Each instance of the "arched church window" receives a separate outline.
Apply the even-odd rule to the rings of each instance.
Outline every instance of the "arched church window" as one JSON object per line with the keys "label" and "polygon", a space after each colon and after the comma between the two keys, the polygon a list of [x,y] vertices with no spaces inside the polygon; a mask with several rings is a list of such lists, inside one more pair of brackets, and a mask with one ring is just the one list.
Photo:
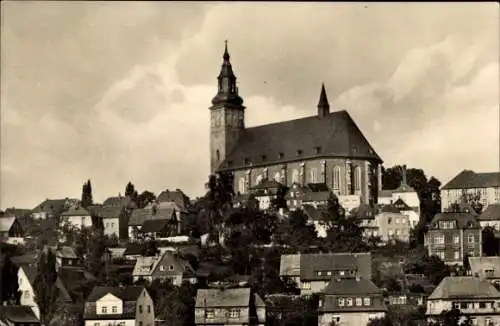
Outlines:
{"label": "arched church window", "polygon": [[216,150],[216,159],[218,163],[220,160],[220,151],[218,150]]}
{"label": "arched church window", "polygon": [[360,190],[361,188],[361,169],[358,165],[354,170],[354,178],[355,190]]}
{"label": "arched church window", "polygon": [[242,176],[239,180],[238,185],[238,189],[240,193],[241,194],[245,193],[245,178],[243,177]]}
{"label": "arched church window", "polygon": [[296,169],[294,169],[292,173],[292,183],[298,183],[299,181],[299,171]]}
{"label": "arched church window", "polygon": [[340,183],[341,175],[341,171],[339,166],[335,166],[333,170],[333,186],[334,190],[340,190]]}
{"label": "arched church window", "polygon": [[311,168],[310,173],[310,179],[311,183],[317,183],[317,169],[315,168]]}
{"label": "arched church window", "polygon": [[259,185],[261,182],[263,178],[263,177],[262,175],[258,175],[256,178],[256,185]]}
{"label": "arched church window", "polygon": [[281,176],[279,172],[276,172],[274,176],[274,180],[277,182],[281,182]]}

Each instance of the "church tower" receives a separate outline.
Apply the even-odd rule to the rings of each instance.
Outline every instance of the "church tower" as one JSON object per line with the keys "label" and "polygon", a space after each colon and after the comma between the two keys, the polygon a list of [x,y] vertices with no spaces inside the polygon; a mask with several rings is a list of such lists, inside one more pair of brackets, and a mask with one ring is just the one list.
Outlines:
{"label": "church tower", "polygon": [[223,61],[220,73],[218,77],[218,90],[217,94],[212,100],[212,105],[210,108],[210,167],[211,173],[214,173],[226,157],[236,144],[244,129],[244,112],[243,99],[239,96],[236,84],[236,77],[233,72],[231,64],[226,41],[225,44],[225,50],[223,56]]}

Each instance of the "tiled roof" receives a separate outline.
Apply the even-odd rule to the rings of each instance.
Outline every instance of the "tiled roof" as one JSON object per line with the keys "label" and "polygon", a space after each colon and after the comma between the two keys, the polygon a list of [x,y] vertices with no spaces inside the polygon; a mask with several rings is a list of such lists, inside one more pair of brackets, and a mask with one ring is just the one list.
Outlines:
{"label": "tiled roof", "polygon": [[323,293],[329,295],[347,295],[370,294],[374,295],[378,294],[382,294],[382,292],[371,280],[367,279],[360,278],[356,279],[352,278],[350,279],[342,279],[338,280],[332,279],[322,292]]}
{"label": "tiled roof", "polygon": [[71,199],[47,199],[33,209],[32,212],[36,213],[39,212],[45,212],[55,214],[59,214],[65,210],[67,205],[70,200]]}
{"label": "tiled roof", "polygon": [[159,232],[165,229],[165,227],[169,224],[170,220],[170,219],[157,219],[153,220],[145,220],[140,231],[144,233],[157,232]]}
{"label": "tiled roof", "polygon": [[124,207],[118,206],[98,206],[100,207],[96,207],[91,210],[93,215],[103,218],[119,218],[124,209]]}
{"label": "tiled roof", "polygon": [[129,196],[117,196],[115,197],[110,197],[105,200],[102,205],[103,206],[117,206],[129,208],[133,208],[136,206],[135,205]]}
{"label": "tiled roof", "polygon": [[250,303],[250,298],[251,292],[250,288],[232,288],[228,289],[199,289],[197,293],[196,300],[196,307],[248,307]]}
{"label": "tiled roof", "polygon": [[433,219],[431,223],[431,228],[435,226],[440,221],[457,221],[457,229],[474,228],[480,228],[480,224],[476,217],[472,214],[468,213],[463,213],[448,212],[444,213],[438,213]]}
{"label": "tiled roof", "polygon": [[373,205],[365,204],[359,204],[361,205],[355,208],[351,211],[351,216],[357,219],[374,219],[378,211],[377,207]]}
{"label": "tiled roof", "polygon": [[500,220],[500,204],[489,204],[483,213],[479,216],[479,220],[481,221],[494,220]]}
{"label": "tiled roof", "polygon": [[133,256],[138,255],[142,255],[142,253],[147,249],[146,244],[140,243],[129,243],[126,248],[125,252],[123,254],[124,256],[131,255]]}
{"label": "tiled roof", "polygon": [[328,214],[328,211],[324,209],[317,209],[314,207],[310,205],[304,205],[302,208],[305,214],[308,216],[309,220],[316,221],[320,221],[324,220],[324,214]]}
{"label": "tiled roof", "polygon": [[462,276],[458,277],[445,277],[428,298],[430,300],[435,299],[472,298],[495,299],[500,299],[500,292],[491,284],[489,282],[473,276]]}
{"label": "tiled roof", "polygon": [[381,212],[384,213],[393,213],[400,214],[400,209],[396,207],[392,204],[388,204],[390,205],[385,205],[381,208]]}
{"label": "tiled roof", "polygon": [[397,189],[393,190],[392,189],[392,193],[401,193],[416,192],[414,188],[405,183],[401,183],[399,187]]}
{"label": "tiled roof", "polygon": [[30,215],[31,211],[30,209],[25,209],[11,208],[7,208],[4,213],[4,217],[5,216],[26,217]]}
{"label": "tiled roof", "polygon": [[219,170],[229,170],[246,168],[245,160],[247,160],[254,166],[282,163],[310,158],[331,157],[345,157],[381,160],[350,116],[346,111],[336,111],[324,117],[314,116],[249,128],[244,130],[236,145],[221,165]]}
{"label": "tiled roof", "polygon": [[456,176],[440,189],[458,189],[479,188],[496,187],[500,187],[500,172],[480,173],[476,173],[470,170],[464,170]]}
{"label": "tiled roof", "polygon": [[296,254],[291,254],[289,255],[281,255],[280,270],[280,276],[300,276],[300,255]]}
{"label": "tiled roof", "polygon": [[473,275],[477,274],[484,277],[485,276],[485,270],[492,270],[494,274],[486,277],[493,278],[500,278],[500,256],[490,256],[488,257],[469,257],[470,268]]}
{"label": "tiled roof", "polygon": [[88,297],[86,302],[94,302],[98,300],[109,293],[124,301],[136,301],[139,296],[146,287],[140,286],[113,287],[100,286],[96,286],[92,291]]}
{"label": "tiled roof", "polygon": [[46,250],[48,249],[46,248],[50,248],[54,254],[58,257],[64,258],[67,259],[77,259],[78,257],[75,252],[75,251],[72,247],[68,246],[47,246],[43,249]]}
{"label": "tiled roof", "polygon": [[9,232],[16,219],[16,217],[0,217],[0,232]]}
{"label": "tiled roof", "polygon": [[11,257],[11,262],[17,266],[25,265],[29,265],[35,263],[38,259],[38,254],[34,252],[32,252],[19,256],[15,256]]}
{"label": "tiled roof", "polygon": [[36,317],[31,307],[27,306],[0,306],[0,320],[7,320],[14,323],[37,324],[39,326],[40,322]]}
{"label": "tiled roof", "polygon": [[324,201],[328,201],[331,197],[332,199],[332,193],[329,191],[313,192],[315,191],[306,191],[303,196],[302,199],[303,202],[313,202],[320,201],[318,202]]}
{"label": "tiled roof", "polygon": [[129,222],[129,226],[142,226],[146,220],[161,219],[168,219],[175,218],[174,213],[175,215],[175,210],[170,208],[160,208],[156,209],[134,209],[131,214]]}
{"label": "tiled roof", "polygon": [[157,199],[158,203],[165,202],[175,202],[182,210],[182,212],[187,212],[187,210],[190,205],[189,198],[179,189],[174,190],[176,191],[171,191],[167,189],[166,191],[161,192]]}
{"label": "tiled roof", "polygon": [[403,199],[399,198],[392,204],[392,205],[401,211],[407,211],[412,209],[406,204],[406,203]]}
{"label": "tiled roof", "polygon": [[267,189],[278,189],[281,185],[282,184],[273,179],[263,179],[260,183],[256,185],[251,187],[250,189],[254,190]]}
{"label": "tiled roof", "polygon": [[88,216],[91,214],[86,209],[78,205],[78,206],[71,207],[70,209],[65,212],[60,215],[62,216]]}
{"label": "tiled roof", "polygon": [[371,279],[372,274],[371,267],[371,253],[321,253],[319,254],[301,254],[300,257],[301,270],[300,277],[304,280],[323,280],[331,278],[331,276],[323,275],[317,275],[316,271],[329,271],[340,270],[355,269],[358,271],[358,275],[364,278]]}

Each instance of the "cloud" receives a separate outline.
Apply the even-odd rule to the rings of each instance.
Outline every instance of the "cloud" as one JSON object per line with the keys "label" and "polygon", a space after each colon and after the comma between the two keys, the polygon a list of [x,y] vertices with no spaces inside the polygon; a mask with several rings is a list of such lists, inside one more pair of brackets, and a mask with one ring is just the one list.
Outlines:
{"label": "cloud", "polygon": [[247,127],[315,114],[321,82],[325,82],[333,109],[347,109],[387,165],[402,163],[423,168],[429,175],[435,175],[444,182],[460,169],[498,170],[498,10],[492,10],[493,4],[411,4],[368,4],[256,4],[110,3],[58,3],[51,6],[9,2],[2,5],[2,77],[0,206],[33,206],[46,197],[79,197],[84,180],[92,178],[95,199],[100,200],[123,191],[127,182],[132,181],[139,190],[147,189],[157,193],[166,188],[181,188],[191,195],[202,195],[208,171],[209,104],[216,91],[216,77],[220,69],[223,40],[228,39],[232,62],[247,109]]}

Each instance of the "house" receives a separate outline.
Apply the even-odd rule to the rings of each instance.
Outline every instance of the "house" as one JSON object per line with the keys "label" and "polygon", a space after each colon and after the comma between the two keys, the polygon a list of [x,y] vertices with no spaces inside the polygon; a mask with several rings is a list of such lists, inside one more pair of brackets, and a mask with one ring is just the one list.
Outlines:
{"label": "house", "polygon": [[340,325],[351,326],[359,326],[368,325],[371,319],[382,318],[386,315],[387,309],[384,302],[382,291],[369,279],[358,278],[347,279],[332,279],[321,293],[318,310],[318,326]]}
{"label": "house", "polygon": [[105,206],[97,207],[92,209],[92,214],[101,220],[105,235],[110,236],[114,235],[120,239],[127,238],[128,234],[127,230],[128,218],[128,214],[127,209],[123,206],[115,205],[117,206]]}
{"label": "house", "polygon": [[473,276],[463,276],[459,277],[445,277],[428,298],[426,315],[429,321],[435,321],[443,311],[449,311],[453,309],[459,309],[463,318],[468,317],[471,319],[472,325],[496,325],[500,323],[500,292],[491,284],[487,281]]}
{"label": "house", "polygon": [[39,219],[58,218],[63,212],[67,210],[72,206],[80,202],[76,199],[72,199],[66,198],[64,199],[47,199],[33,209],[31,213],[32,218]]}
{"label": "house", "polygon": [[376,224],[378,228],[378,234],[383,242],[398,241],[408,242],[410,234],[410,223],[408,217],[404,215],[396,208],[392,205],[389,205],[382,207],[381,212],[376,215],[375,218]]}
{"label": "house", "polygon": [[413,210],[417,213],[418,217],[420,214],[420,200],[418,194],[415,189],[408,185],[407,180],[407,174],[406,167],[404,164],[402,167],[402,180],[400,185],[398,188],[391,190],[385,190],[379,191],[378,196],[378,204],[383,205],[389,205],[393,204],[400,199]]}
{"label": "house", "polygon": [[36,326],[41,325],[40,320],[36,317],[34,313],[29,307],[25,306],[0,306],[0,326]]}
{"label": "house", "polygon": [[163,203],[174,203],[180,208],[180,212],[184,213],[188,213],[190,206],[191,208],[189,197],[188,197],[179,189],[174,190],[176,191],[171,191],[167,189],[159,194],[158,198],[157,199],[157,203],[161,206],[158,208],[162,208]]}
{"label": "house", "polygon": [[482,244],[481,227],[476,217],[470,213],[459,213],[450,212],[446,213],[440,213],[436,215],[428,226],[428,230],[425,236],[425,241],[428,251],[429,256],[436,255],[447,264],[452,265],[462,265],[465,257],[476,257],[482,255]]}
{"label": "house", "polygon": [[158,255],[149,257],[143,256],[138,257],[132,274],[134,282],[143,279],[149,282],[152,282],[157,279],[163,281],[169,282],[175,285],[180,286],[185,280],[193,284],[196,283],[195,271],[189,263],[181,258],[175,253],[169,251],[165,251]]}
{"label": "house", "polygon": [[111,287],[95,286],[85,302],[84,314],[85,326],[110,325],[154,326],[155,317],[154,308],[154,304],[146,288],[141,286],[115,287]]}
{"label": "house", "polygon": [[281,183],[273,179],[262,179],[260,183],[254,186],[250,187],[250,193],[254,195],[255,199],[259,201],[259,210],[265,210],[271,208],[272,201],[276,199],[279,191],[280,187],[282,187]]}
{"label": "house", "polygon": [[471,274],[472,275],[491,282],[494,283],[500,284],[500,256],[490,256],[488,257],[469,257],[469,262]]}
{"label": "house", "polygon": [[302,209],[308,218],[308,223],[314,225],[316,231],[319,238],[324,238],[327,236],[328,226],[325,222],[324,217],[325,214],[328,214],[328,211],[324,208],[316,208],[312,206],[308,205],[303,205]]}
{"label": "house", "polygon": [[[40,317],[40,310],[35,298],[35,290],[34,285],[36,280],[37,272],[37,268],[36,264],[32,264],[28,265],[21,265],[18,270],[18,277],[19,291],[21,292],[20,301],[20,305],[30,307],[38,320]],[[71,303],[72,301],[71,297],[68,292],[60,277],[58,277],[55,284],[58,289],[58,296],[57,301],[60,303]]]}
{"label": "house", "polygon": [[217,289],[200,289],[197,291],[195,307],[195,324],[200,326],[215,325],[235,325],[264,326],[266,317],[266,307],[264,302],[260,296],[256,293],[252,293],[251,288],[239,288]]}
{"label": "house", "polygon": [[61,214],[61,224],[70,226],[79,229],[85,228],[89,228],[93,226],[92,219],[90,212],[81,206],[77,205],[70,208],[66,211]]}
{"label": "house", "polygon": [[25,218],[30,216],[31,214],[31,209],[23,209],[12,207],[11,208],[7,208],[3,213],[3,216],[10,217],[8,216],[13,216],[19,218]]}
{"label": "house", "polygon": [[154,240],[159,239],[164,239],[170,237],[177,236],[180,232],[179,228],[180,224],[175,217],[170,219],[163,219],[145,220],[139,232],[143,239],[150,239]]}
{"label": "house", "polygon": [[493,228],[496,232],[500,232],[500,203],[494,203],[496,204],[491,204],[479,215],[478,219],[482,229],[489,226],[489,227]]}
{"label": "house", "polygon": [[130,240],[136,240],[140,238],[140,230],[142,229],[143,225],[146,220],[172,220],[177,221],[177,230],[180,231],[181,229],[181,221],[177,220],[177,215],[174,209],[168,208],[157,208],[153,207],[152,209],[134,209],[131,214],[128,224],[128,235]]}
{"label": "house", "polygon": [[408,218],[409,224],[411,229],[415,228],[418,223],[419,223],[420,219],[419,212],[419,208],[411,207],[403,200],[403,199],[399,198],[391,205],[393,206],[403,215],[407,216]]}
{"label": "house", "polygon": [[75,266],[79,264],[79,259],[75,252],[73,248],[69,246],[62,246],[45,246],[43,250],[46,251],[49,249],[53,252],[56,258],[56,266],[58,270],[61,268],[69,266]]}
{"label": "house", "polygon": [[351,210],[348,216],[350,218],[356,218],[359,222],[359,226],[363,232],[363,236],[366,238],[376,237],[379,236],[379,227],[375,218],[378,212],[378,208],[374,205],[362,204],[357,207]]}
{"label": "house", "polygon": [[293,183],[285,196],[288,208],[292,211],[302,207],[304,205],[308,205],[312,206],[316,208],[320,207],[324,207],[328,204],[328,200],[334,198],[333,194],[325,184],[309,184],[306,186],[302,186],[297,183]]}
{"label": "house", "polygon": [[291,279],[296,282],[298,287],[301,291],[301,294],[308,295],[321,292],[325,288],[332,278],[351,278],[360,277],[364,279],[371,279],[372,275],[372,261],[370,253],[331,253],[309,254],[300,254],[282,255],[280,265],[280,277]]}
{"label": "house", "polygon": [[453,203],[460,202],[463,195],[479,195],[481,204],[482,204],[484,209],[491,204],[500,204],[500,172],[477,173],[470,170],[464,170],[453,178],[441,188],[441,195],[442,211],[444,212],[448,210]]}
{"label": "house", "polygon": [[12,216],[13,217],[0,217],[0,241],[3,241],[7,243],[17,245],[15,244],[20,244],[24,243],[24,237],[25,233],[18,219]]}

